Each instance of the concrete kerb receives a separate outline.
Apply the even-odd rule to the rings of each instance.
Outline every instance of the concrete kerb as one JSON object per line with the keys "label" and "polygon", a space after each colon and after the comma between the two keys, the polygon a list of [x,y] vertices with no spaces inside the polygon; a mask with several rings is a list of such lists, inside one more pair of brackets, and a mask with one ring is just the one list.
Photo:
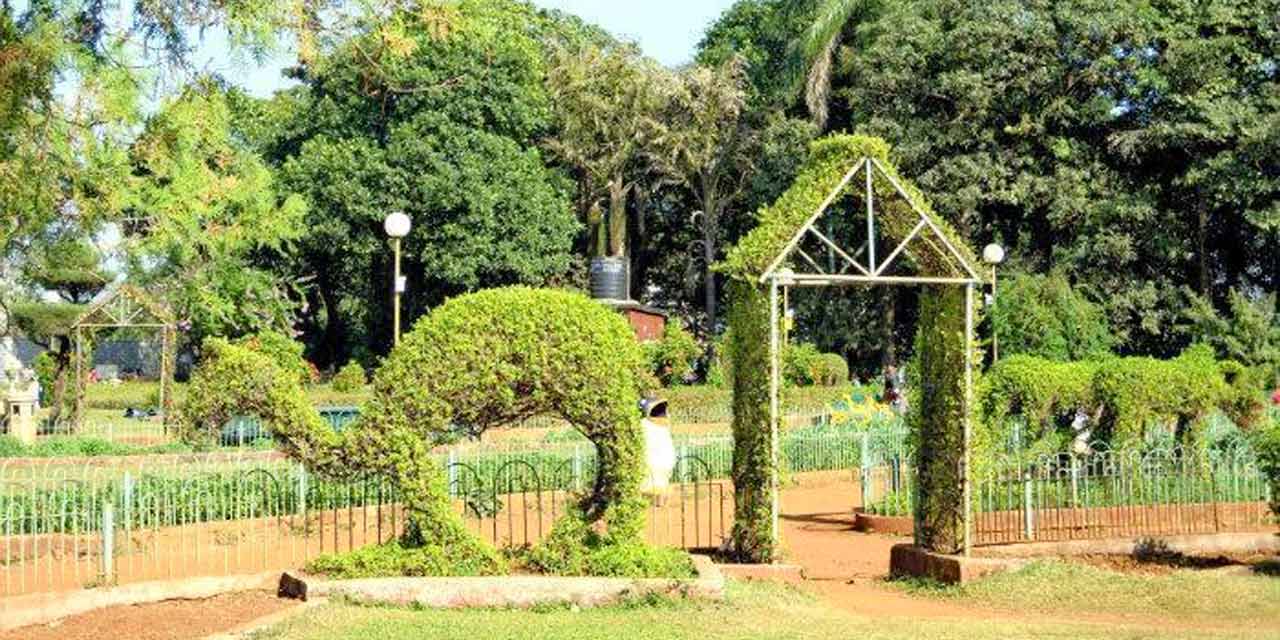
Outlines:
{"label": "concrete kerb", "polygon": [[46,624],[60,619],[114,606],[146,604],[172,600],[199,600],[234,592],[272,589],[279,575],[278,571],[266,573],[236,576],[195,578],[138,583],[120,586],[16,596],[0,599],[0,631],[33,625]]}
{"label": "concrete kerb", "polygon": [[320,597],[341,598],[363,603],[432,608],[526,608],[534,606],[559,604],[592,607],[614,603],[624,598],[656,594],[718,601],[724,597],[724,576],[707,556],[692,556],[697,576],[692,579],[646,579],[534,576],[433,578],[378,578],[347,580],[331,580],[310,576],[285,575],[281,577],[280,595],[306,599]]}
{"label": "concrete kerb", "polygon": [[1154,546],[1191,556],[1201,556],[1209,554],[1233,554],[1280,553],[1280,534],[1273,532],[1190,534],[1186,535],[1148,536],[1094,540],[1079,540],[1055,542],[1021,543],[1007,545],[976,547],[974,553],[986,558],[1024,558],[1065,557],[1087,555],[1132,555],[1146,548]]}

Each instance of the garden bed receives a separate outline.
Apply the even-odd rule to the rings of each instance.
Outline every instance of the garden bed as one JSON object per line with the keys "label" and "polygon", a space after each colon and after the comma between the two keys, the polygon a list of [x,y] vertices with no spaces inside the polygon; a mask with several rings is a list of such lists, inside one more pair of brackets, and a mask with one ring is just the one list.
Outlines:
{"label": "garden bed", "polygon": [[707,556],[692,556],[696,577],[691,579],[661,578],[642,579],[546,576],[451,577],[444,578],[426,577],[371,578],[351,580],[331,580],[321,577],[284,574],[281,579],[279,595],[304,600],[317,597],[336,597],[363,603],[432,608],[524,608],[549,605],[571,605],[591,607],[614,603],[624,598],[653,595],[682,597],[709,600],[721,600],[724,594],[724,578],[714,563]]}

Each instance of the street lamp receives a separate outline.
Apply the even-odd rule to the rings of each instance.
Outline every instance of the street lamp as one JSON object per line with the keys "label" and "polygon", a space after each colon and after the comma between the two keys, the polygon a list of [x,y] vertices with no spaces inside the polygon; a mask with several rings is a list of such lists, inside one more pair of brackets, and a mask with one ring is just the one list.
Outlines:
{"label": "street lamp", "polygon": [[[991,266],[992,280],[992,308],[996,302],[996,284],[997,280],[996,271],[997,265],[1001,264],[1005,258],[1005,251],[1003,247],[995,243],[991,243],[986,246],[983,251],[983,260]],[[998,361],[998,333],[997,326],[993,317],[992,328],[992,362]]]}
{"label": "street lamp", "polygon": [[410,218],[402,212],[397,211],[388,215],[384,221],[384,230],[392,242],[394,257],[393,306],[393,346],[398,346],[400,341],[401,327],[401,303],[401,297],[406,287],[405,277],[401,275],[401,240],[409,234],[412,226]]}

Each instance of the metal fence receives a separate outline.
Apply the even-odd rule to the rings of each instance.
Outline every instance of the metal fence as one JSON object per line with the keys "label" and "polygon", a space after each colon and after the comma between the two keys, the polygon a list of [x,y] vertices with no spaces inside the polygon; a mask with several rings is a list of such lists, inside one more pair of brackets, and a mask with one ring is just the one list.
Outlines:
{"label": "metal fence", "polygon": [[[337,482],[307,472],[302,466],[274,452],[258,453],[0,461],[0,597],[103,585],[198,576],[230,575],[299,568],[321,554],[346,551],[393,539],[403,532],[406,516],[392,484],[375,478]],[[452,502],[469,529],[498,547],[522,547],[539,542],[594,475],[594,461],[586,458],[574,472],[568,465],[538,466],[527,460],[516,459],[494,464],[446,463]],[[672,488],[651,502],[646,537],[651,544],[689,548],[717,547],[732,528],[733,494],[729,481],[714,478],[712,465],[694,456],[680,458]]]}
{"label": "metal fence", "polygon": [[[1023,542],[1207,533],[1275,529],[1276,521],[1268,506],[1272,498],[1268,480],[1248,448],[1234,447],[1195,455],[1179,448],[1124,452],[1102,451],[1085,455],[1066,453],[1039,456],[1029,459],[1001,458],[978,469],[973,488],[974,544],[1002,544]],[[908,458],[862,468],[861,475],[865,509],[878,515],[911,516],[914,498],[914,467]]]}

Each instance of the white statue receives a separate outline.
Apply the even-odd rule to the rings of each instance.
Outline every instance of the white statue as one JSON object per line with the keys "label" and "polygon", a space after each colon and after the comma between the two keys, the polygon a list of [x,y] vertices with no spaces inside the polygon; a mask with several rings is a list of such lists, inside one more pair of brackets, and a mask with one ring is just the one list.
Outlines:
{"label": "white statue", "polygon": [[644,433],[646,472],[646,476],[641,486],[641,491],[646,494],[665,495],[669,487],[671,477],[676,465],[676,452],[673,440],[667,421],[665,401],[643,402],[644,416],[641,425]]}

